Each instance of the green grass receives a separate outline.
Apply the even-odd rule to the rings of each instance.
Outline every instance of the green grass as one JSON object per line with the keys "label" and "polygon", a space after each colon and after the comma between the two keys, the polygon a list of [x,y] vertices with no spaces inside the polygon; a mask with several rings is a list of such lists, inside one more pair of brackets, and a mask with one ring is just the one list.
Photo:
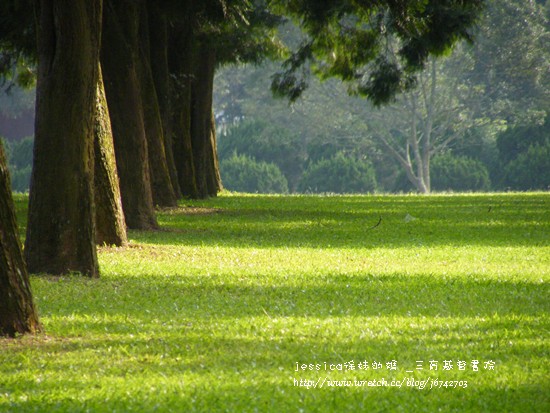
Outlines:
{"label": "green grass", "polygon": [[[550,410],[550,197],[549,193],[476,195],[296,197],[224,195],[212,200],[187,202],[178,209],[158,212],[162,232],[130,232],[131,243],[127,248],[100,248],[101,279],[91,280],[80,277],[32,277],[32,285],[45,331],[43,335],[0,341],[0,411],[127,412],[175,411],[284,412],[404,411],[539,412]],[[327,386],[330,380],[380,380],[405,382],[401,388],[357,386],[341,388]],[[324,371],[324,366],[352,361],[356,370]],[[323,388],[296,387],[294,379],[324,382]],[[16,198],[23,235],[26,198]],[[424,389],[406,386],[406,379],[431,380]],[[430,388],[436,379],[468,386]],[[296,364],[320,364],[320,370],[296,371]],[[386,362],[397,360],[397,370],[387,370]],[[429,370],[429,360],[438,360],[438,371]],[[453,370],[443,370],[445,360],[453,361]],[[474,372],[470,361],[479,360],[481,369]],[[484,361],[495,362],[494,370],[484,369]],[[368,371],[356,368],[365,360],[369,362]],[[464,371],[458,369],[457,361],[467,361]],[[372,362],[382,362],[382,369],[372,369]],[[423,360],[423,370],[416,370],[418,360]]]}

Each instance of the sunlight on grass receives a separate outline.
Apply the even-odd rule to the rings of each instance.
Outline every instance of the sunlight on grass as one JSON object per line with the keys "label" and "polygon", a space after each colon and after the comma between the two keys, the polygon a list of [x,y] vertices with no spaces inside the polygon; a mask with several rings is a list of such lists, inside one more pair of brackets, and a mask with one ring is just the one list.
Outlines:
{"label": "sunlight on grass", "polygon": [[[32,284],[46,334],[0,341],[0,411],[263,411],[545,411],[550,407],[549,392],[550,195],[542,194],[292,197],[227,194],[207,201],[187,201],[177,209],[158,211],[162,231],[151,232],[130,231],[130,246],[120,248],[100,247],[101,278],[97,281],[78,277],[32,277]],[[367,381],[403,383],[401,387],[368,387]],[[439,388],[417,388],[421,380],[448,384]],[[23,225],[26,198],[16,199]],[[323,366],[340,365],[342,370],[325,370]],[[355,384],[342,389],[328,383]],[[325,386],[299,386],[311,381]],[[321,367],[301,370],[301,364]],[[387,365],[395,360],[395,370]]]}

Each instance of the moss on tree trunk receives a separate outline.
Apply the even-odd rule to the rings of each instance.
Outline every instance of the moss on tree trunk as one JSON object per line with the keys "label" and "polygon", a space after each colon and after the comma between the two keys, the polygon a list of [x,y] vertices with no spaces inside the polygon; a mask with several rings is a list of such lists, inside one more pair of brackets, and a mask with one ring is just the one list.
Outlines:
{"label": "moss on tree trunk", "polygon": [[151,185],[154,204],[163,207],[176,207],[177,201],[169,172],[164,143],[164,135],[157,96],[150,63],[150,42],[147,9],[143,1],[139,10],[139,26],[137,42],[139,46],[137,64],[141,95],[144,120],[145,133],[147,140],[149,165],[151,177]]}
{"label": "moss on tree trunk", "polygon": [[139,25],[139,11],[137,3],[129,0],[123,1],[105,0],[102,39],[101,58],[106,94],[110,113],[123,208],[126,222],[129,228],[140,229],[153,229],[158,227],[153,207],[148,156],[148,150],[145,132],[142,103],[137,66],[137,55],[138,51],[137,32]]}
{"label": "moss on tree trunk", "polygon": [[3,147],[0,140],[0,336],[15,336],[16,334],[33,333],[40,329],[37,313],[34,305],[26,266],[24,260],[18,233],[8,169]]}
{"label": "moss on tree trunk", "polygon": [[78,272],[94,277],[99,275],[95,241],[93,186],[93,131],[101,23],[101,0],[79,0],[61,3],[51,0],[42,0],[40,4],[39,37],[38,50],[39,56],[35,129],[34,160],[30,192],[28,225],[25,249],[29,272],[60,274],[71,272]]}
{"label": "moss on tree trunk", "polygon": [[116,163],[111,126],[103,82],[100,69],[97,87],[95,120],[94,125],[94,142],[95,162],[94,193],[96,208],[96,244],[101,245],[113,245],[120,246],[126,244],[127,240],[126,225],[122,208],[118,174],[116,168]]}

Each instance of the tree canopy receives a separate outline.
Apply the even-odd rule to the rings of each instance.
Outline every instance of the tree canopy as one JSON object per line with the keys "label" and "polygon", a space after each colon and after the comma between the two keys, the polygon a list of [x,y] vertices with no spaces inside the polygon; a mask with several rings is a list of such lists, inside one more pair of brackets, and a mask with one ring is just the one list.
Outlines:
{"label": "tree canopy", "polygon": [[287,97],[292,101],[298,98],[307,86],[307,77],[311,71],[321,77],[337,77],[350,84],[350,91],[367,97],[376,105],[388,103],[400,92],[410,89],[416,84],[415,73],[424,68],[428,56],[445,54],[453,44],[460,40],[471,41],[474,27],[483,5],[483,0],[442,0],[410,1],[406,0],[366,2],[331,0],[320,1],[312,0],[291,1],[287,0],[272,0],[275,9],[292,17],[305,33],[306,38],[284,63],[285,70],[274,76],[272,88],[276,94]]}

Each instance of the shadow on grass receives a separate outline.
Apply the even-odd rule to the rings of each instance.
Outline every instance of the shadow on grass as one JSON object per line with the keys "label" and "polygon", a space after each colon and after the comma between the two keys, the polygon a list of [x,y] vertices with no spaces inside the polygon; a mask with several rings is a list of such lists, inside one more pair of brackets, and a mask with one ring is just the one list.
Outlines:
{"label": "shadow on grass", "polygon": [[293,387],[290,380],[284,385],[243,379],[240,385],[220,383],[219,379],[212,377],[210,386],[187,386],[183,381],[174,380],[177,384],[167,384],[165,380],[162,387],[149,385],[144,381],[144,386],[131,394],[113,394],[108,390],[97,396],[97,389],[80,400],[68,398],[46,402],[37,399],[18,403],[12,405],[13,411],[22,412],[34,411],[39,412],[104,412],[107,407],[109,411],[140,412],[281,412],[331,412],[354,411],[383,412],[403,411],[426,412],[527,412],[546,411],[549,401],[543,386],[523,386],[511,391],[506,388],[487,386],[463,389],[420,390],[408,388],[342,388],[308,389]]}
{"label": "shadow on grass", "polygon": [[299,281],[297,285],[285,285],[281,279],[272,280],[272,285],[250,285],[249,281],[231,284],[216,276],[158,277],[152,276],[147,280],[130,278],[118,281],[99,280],[93,289],[95,294],[90,294],[89,287],[81,289],[81,296],[75,291],[68,296],[66,284],[73,284],[72,290],[78,290],[80,284],[90,282],[76,278],[58,282],[59,295],[67,294],[63,300],[56,300],[37,298],[39,306],[43,304],[47,313],[51,312],[59,316],[74,314],[93,314],[97,311],[126,315],[147,313],[152,316],[163,318],[175,316],[193,319],[260,316],[281,317],[312,317],[316,318],[346,316],[463,317],[488,317],[495,315],[537,316],[550,313],[550,285],[546,283],[536,283],[488,280],[474,274],[470,279],[437,276],[412,276],[396,274],[383,276],[363,275],[330,275]]}
{"label": "shadow on grass", "polygon": [[[119,323],[101,322],[92,327],[77,319],[70,322],[77,331],[103,334],[110,330],[115,332],[99,340],[80,338],[43,343],[40,347],[40,380],[19,380],[17,386],[25,389],[26,398],[10,405],[14,411],[121,411],[300,411],[393,411],[544,411],[549,402],[543,382],[520,385],[500,382],[498,368],[509,358],[514,358],[513,350],[497,337],[484,338],[483,344],[478,343],[480,335],[519,327],[489,320],[475,320],[468,330],[454,320],[435,322],[420,331],[410,327],[407,331],[392,330],[387,337],[362,337],[348,329],[339,334],[338,329],[317,335],[297,336],[279,331],[279,327],[256,325],[257,330],[246,331],[246,326],[235,326],[223,336],[224,327],[206,323],[194,327],[183,324],[183,320],[174,318],[169,329],[167,320],[161,324],[142,319],[150,337],[145,338],[117,330]],[[294,379],[315,379],[326,376],[330,380],[357,380],[402,379],[411,376],[423,380],[429,377],[450,380],[468,380],[469,389],[422,390],[409,388],[336,388],[308,389],[294,385]],[[492,359],[498,362],[497,371],[465,372],[425,372],[405,373],[401,363],[413,368],[418,357]],[[367,370],[342,373],[326,372],[295,372],[295,363],[337,362],[365,360],[399,360],[398,372]],[[537,341],[537,327],[529,322],[521,324],[523,342]],[[49,354],[69,356],[71,362],[51,363],[44,359]],[[527,344],[522,353],[543,355],[535,344]],[[72,380],[59,382],[59,375],[67,379],[67,372],[75,372]],[[361,331],[368,326],[359,324],[355,330]],[[72,397],[62,396],[70,388]],[[3,391],[9,393],[11,388],[4,387]]]}
{"label": "shadow on grass", "polygon": [[[507,246],[550,245],[550,195],[538,195],[423,197],[243,197],[236,196],[212,200],[198,204],[209,208],[202,214],[188,213],[186,208],[160,212],[159,219],[165,231],[159,232],[132,232],[132,237],[142,242],[161,244],[205,245],[240,247],[302,247],[325,248],[360,248],[452,245],[457,246]],[[197,210],[195,205],[191,210]]]}

